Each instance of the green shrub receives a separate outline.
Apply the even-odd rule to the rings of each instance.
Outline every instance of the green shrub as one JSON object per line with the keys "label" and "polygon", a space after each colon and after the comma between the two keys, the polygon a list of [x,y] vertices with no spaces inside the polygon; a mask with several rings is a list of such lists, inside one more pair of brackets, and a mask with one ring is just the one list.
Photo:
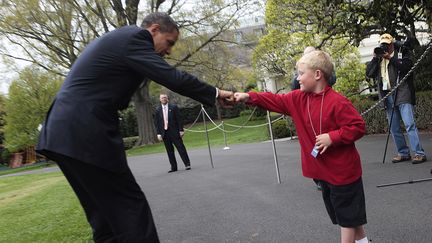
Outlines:
{"label": "green shrub", "polygon": [[134,147],[139,138],[140,137],[136,136],[134,137],[129,137],[123,138],[123,139],[125,150],[129,149]]}
{"label": "green shrub", "polygon": [[11,154],[9,150],[5,148],[3,149],[2,150],[0,156],[0,163],[4,164],[8,164],[9,160],[10,160]]}
{"label": "green shrub", "polygon": [[239,115],[240,116],[250,116],[250,115],[252,112],[252,110],[248,109],[241,111]]}
{"label": "green shrub", "polygon": [[282,119],[277,121],[272,124],[273,137],[276,139],[277,138],[282,138],[292,136],[295,134],[294,126],[293,125],[291,119]]}

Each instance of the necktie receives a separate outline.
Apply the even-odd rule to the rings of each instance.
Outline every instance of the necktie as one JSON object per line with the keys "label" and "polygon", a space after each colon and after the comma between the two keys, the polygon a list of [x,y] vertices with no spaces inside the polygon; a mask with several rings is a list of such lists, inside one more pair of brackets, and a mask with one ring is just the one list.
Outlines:
{"label": "necktie", "polygon": [[164,125],[164,129],[167,130],[168,128],[168,115],[167,106],[163,106],[163,113]]}

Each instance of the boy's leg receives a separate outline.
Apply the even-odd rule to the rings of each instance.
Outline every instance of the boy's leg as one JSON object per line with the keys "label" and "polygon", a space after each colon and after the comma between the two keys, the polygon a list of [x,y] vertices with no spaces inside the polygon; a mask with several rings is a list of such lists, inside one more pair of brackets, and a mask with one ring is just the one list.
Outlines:
{"label": "boy's leg", "polygon": [[341,243],[348,243],[357,242],[361,240],[366,240],[364,241],[368,242],[367,237],[366,239],[365,232],[363,226],[353,228],[341,227]]}
{"label": "boy's leg", "polygon": [[353,228],[341,227],[341,243],[354,243],[355,239],[355,228]]}
{"label": "boy's leg", "polygon": [[365,231],[363,225],[361,226],[359,226],[355,228],[355,240],[357,241],[365,238],[366,236]]}
{"label": "boy's leg", "polygon": [[341,243],[349,243],[356,242],[360,240],[365,239],[365,232],[363,226],[359,226],[354,228],[341,227]]}
{"label": "boy's leg", "polygon": [[323,190],[323,197],[327,211],[334,224],[339,224],[341,227],[341,243],[352,243],[356,240],[361,240],[365,238],[363,226],[367,222],[366,217],[365,200],[362,180],[360,177],[358,180],[348,185],[336,186],[324,181],[321,182]]}

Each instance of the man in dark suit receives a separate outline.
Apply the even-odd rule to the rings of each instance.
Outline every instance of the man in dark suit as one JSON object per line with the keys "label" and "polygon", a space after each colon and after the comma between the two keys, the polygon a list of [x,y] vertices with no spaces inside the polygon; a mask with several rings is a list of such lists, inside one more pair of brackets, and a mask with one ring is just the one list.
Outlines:
{"label": "man in dark suit", "polygon": [[173,144],[174,144],[183,161],[185,165],[186,171],[191,169],[189,156],[188,155],[182,139],[184,132],[182,123],[178,107],[174,104],[169,104],[169,99],[167,94],[160,94],[160,100],[161,104],[156,110],[155,119],[155,125],[157,132],[157,136],[160,142],[163,140],[168,156],[171,166],[171,170],[167,172],[169,173],[177,171],[177,162],[175,157]]}
{"label": "man in dark suit", "polygon": [[119,127],[118,111],[127,107],[132,95],[144,83],[150,79],[174,91],[208,105],[213,105],[217,99],[224,104],[232,99],[232,92],[220,90],[200,81],[194,76],[170,66],[162,57],[169,53],[177,40],[179,33],[178,25],[165,13],[154,13],[145,17],[141,27],[127,26],[116,29],[98,38],[90,43],[75,62],[49,110],[40,135],[37,148],[38,152],[57,162],[83,207],[88,221],[93,230],[94,242],[159,242],[157,233],[150,208],[144,194],[135,180],[128,166]]}

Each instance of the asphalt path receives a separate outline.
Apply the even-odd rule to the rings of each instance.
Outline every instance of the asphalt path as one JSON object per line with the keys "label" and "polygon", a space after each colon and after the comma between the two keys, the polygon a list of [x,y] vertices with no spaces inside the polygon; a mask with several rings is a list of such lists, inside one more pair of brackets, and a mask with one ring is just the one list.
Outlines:
{"label": "asphalt path", "polygon": [[[280,172],[281,184],[277,183],[276,171],[271,142],[248,144],[230,145],[231,150],[225,150],[221,147],[212,147],[214,168],[212,168],[207,147],[188,150],[193,170],[186,171],[177,153],[179,172],[168,173],[169,163],[166,153],[128,157],[130,167],[146,195],[151,207],[161,242],[168,243],[272,242],[283,243],[299,242],[328,243],[339,242],[339,227],[332,224],[326,212],[320,192],[316,188],[312,180],[302,177],[299,154],[300,148],[297,140],[278,140],[276,144]],[[383,165],[382,160],[386,135],[371,135],[364,137],[356,143],[362,159],[363,181],[365,189],[368,223],[365,227],[368,237],[375,243],[432,243],[432,181],[428,181],[378,188],[382,184],[431,178],[432,162],[414,165],[409,162],[393,164],[389,161],[395,155],[392,141],[390,140],[386,161]],[[432,156],[432,133],[421,134],[421,142],[426,152]],[[52,167],[24,173],[50,172],[59,168]],[[206,141],[203,136],[203,146]]]}
{"label": "asphalt path", "polygon": [[[187,243],[204,242],[209,243],[216,242],[339,242],[339,227],[332,224],[326,212],[320,193],[316,188],[312,180],[302,177],[299,153],[300,148],[297,140],[276,141],[280,173],[282,183],[278,185],[271,143],[267,142],[250,144],[232,145],[230,150],[223,150],[221,146],[212,148],[214,168],[211,166],[207,147],[189,150],[193,170],[186,171],[178,155],[179,171],[174,173],[167,173],[169,166],[167,155],[163,153],[129,158],[129,163],[150,204],[157,227],[161,242],[180,242]],[[386,136],[381,135],[366,136],[356,143],[362,159],[364,185],[365,189],[368,223],[365,227],[368,237],[374,242],[432,243],[432,181],[377,188],[381,184],[427,178],[431,178],[432,162],[414,165],[409,162],[393,164],[389,161],[395,154],[393,145],[390,140],[386,161],[383,165],[382,160]],[[426,152],[432,151],[432,134],[421,134],[421,141]]]}

